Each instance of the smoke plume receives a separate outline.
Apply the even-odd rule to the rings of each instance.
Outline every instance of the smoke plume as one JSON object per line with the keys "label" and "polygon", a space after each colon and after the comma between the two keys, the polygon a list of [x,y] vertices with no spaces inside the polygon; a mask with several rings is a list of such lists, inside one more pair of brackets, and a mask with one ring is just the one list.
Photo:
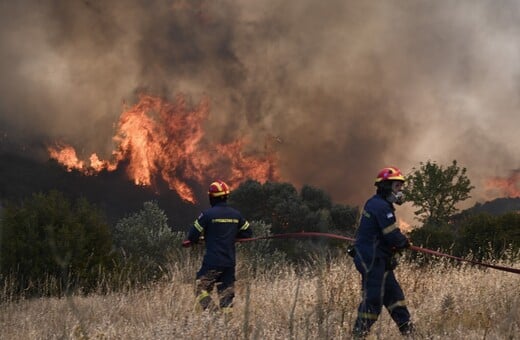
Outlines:
{"label": "smoke plume", "polygon": [[208,142],[228,142],[238,137],[248,138],[250,152],[261,152],[266,139],[274,140],[281,179],[297,186],[308,184],[324,189],[337,201],[359,206],[373,191],[373,178],[382,166],[396,166],[407,172],[422,161],[432,160],[445,165],[456,159],[467,171],[474,186],[473,200],[489,198],[483,184],[487,177],[509,176],[511,169],[519,169],[520,83],[520,3],[513,1],[490,2],[485,0],[370,2],[358,0],[300,1],[271,0],[261,1],[231,0],[44,0],[3,1],[0,7],[0,18],[3,28],[0,34],[0,90],[2,94],[0,105],[1,142],[25,145],[63,141],[74,146],[85,155],[96,152],[108,157],[113,147],[114,127],[125,106],[135,103],[141,93],[172,99],[181,92],[195,104],[205,97],[210,101],[210,114],[204,126]]}

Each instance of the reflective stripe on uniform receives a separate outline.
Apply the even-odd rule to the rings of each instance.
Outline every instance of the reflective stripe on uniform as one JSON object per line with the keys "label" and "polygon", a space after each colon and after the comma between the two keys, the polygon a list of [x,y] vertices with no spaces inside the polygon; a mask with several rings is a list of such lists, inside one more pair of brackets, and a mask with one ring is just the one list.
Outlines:
{"label": "reflective stripe on uniform", "polygon": [[397,307],[406,307],[406,305],[405,300],[399,300],[387,307],[388,311],[390,312]]}
{"label": "reflective stripe on uniform", "polygon": [[370,218],[371,218],[371,215],[365,210],[364,209],[362,213],[365,217]]}
{"label": "reflective stripe on uniform", "polygon": [[378,319],[378,314],[370,313],[359,313],[358,316],[359,319],[363,319],[376,320]]}
{"label": "reflective stripe on uniform", "polygon": [[247,230],[249,227],[249,222],[246,221],[240,229],[241,230]]}
{"label": "reflective stripe on uniform", "polygon": [[194,227],[201,233],[203,233],[203,231],[204,231],[202,226],[200,224],[198,220],[197,219],[194,223]]}
{"label": "reflective stripe on uniform", "polygon": [[237,219],[212,219],[212,223],[237,223],[240,221]]}
{"label": "reflective stripe on uniform", "polygon": [[397,226],[395,223],[387,227],[382,230],[383,235],[389,234],[391,232],[399,228]]}
{"label": "reflective stripe on uniform", "polygon": [[202,291],[196,298],[197,303],[199,303],[207,297],[211,296],[210,295],[207,290],[202,290]]}
{"label": "reflective stripe on uniform", "polygon": [[233,312],[233,308],[231,307],[222,307],[221,310],[223,314],[231,314]]}

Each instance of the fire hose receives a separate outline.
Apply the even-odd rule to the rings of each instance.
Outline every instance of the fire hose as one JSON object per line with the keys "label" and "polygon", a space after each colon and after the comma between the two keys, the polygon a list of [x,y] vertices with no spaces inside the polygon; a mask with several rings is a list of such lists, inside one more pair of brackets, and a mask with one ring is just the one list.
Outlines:
{"label": "fire hose", "polygon": [[[250,238],[237,239],[236,242],[248,242],[260,240],[271,239],[303,238],[316,237],[323,237],[343,240],[353,242],[353,238],[335,234],[316,232],[300,232],[296,233],[288,233]],[[412,245],[410,245],[409,249],[414,251],[428,254],[436,256],[450,258],[460,262],[467,262],[476,265],[517,274],[520,274],[520,269],[502,266],[459,257],[447,254],[437,251]]]}
{"label": "fire hose", "polygon": [[[335,234],[316,232],[298,232],[296,233],[288,233],[250,238],[243,238],[235,240],[238,242],[249,242],[261,240],[272,239],[304,238],[315,237],[323,237],[343,240],[353,242],[353,238]],[[450,258],[460,262],[465,262],[480,266],[486,267],[502,271],[518,274],[520,274],[520,269],[502,266],[459,257],[447,254],[437,251],[412,245],[410,245],[409,249],[414,251],[428,254],[436,256]],[[183,247],[191,247],[191,242],[187,240],[183,242]]]}

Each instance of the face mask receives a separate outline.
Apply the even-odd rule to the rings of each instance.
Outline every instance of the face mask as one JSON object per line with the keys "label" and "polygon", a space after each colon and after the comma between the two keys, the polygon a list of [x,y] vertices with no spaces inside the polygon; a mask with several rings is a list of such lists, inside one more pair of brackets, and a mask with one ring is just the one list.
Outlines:
{"label": "face mask", "polygon": [[391,192],[387,199],[390,203],[394,203],[398,205],[400,205],[404,203],[405,199],[404,195],[402,191],[400,191],[396,193]]}

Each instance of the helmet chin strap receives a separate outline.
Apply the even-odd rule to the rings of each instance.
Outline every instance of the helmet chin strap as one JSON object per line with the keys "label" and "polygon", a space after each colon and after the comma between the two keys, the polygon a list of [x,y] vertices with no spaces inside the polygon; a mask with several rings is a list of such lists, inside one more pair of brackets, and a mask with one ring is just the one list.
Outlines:
{"label": "helmet chin strap", "polygon": [[400,205],[404,203],[404,195],[402,191],[400,191],[396,193],[391,192],[387,197],[387,201],[391,202],[389,203],[394,203],[398,205]]}

